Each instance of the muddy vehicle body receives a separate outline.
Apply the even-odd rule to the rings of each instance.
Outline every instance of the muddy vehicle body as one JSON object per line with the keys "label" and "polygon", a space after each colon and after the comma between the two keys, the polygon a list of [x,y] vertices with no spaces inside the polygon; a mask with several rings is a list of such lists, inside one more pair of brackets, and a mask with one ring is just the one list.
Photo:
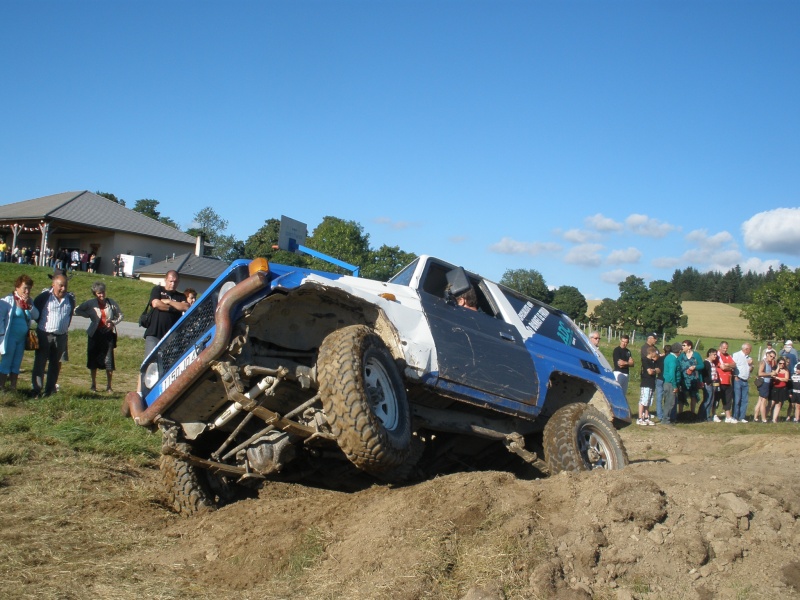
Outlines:
{"label": "muddy vehicle body", "polygon": [[[223,502],[232,488],[273,478],[296,477],[343,462],[384,481],[401,481],[412,474],[440,472],[449,465],[485,465],[486,458],[508,451],[544,472],[622,468],[629,460],[615,428],[631,423],[628,404],[605,359],[596,354],[586,337],[564,313],[436,258],[422,255],[387,282],[275,264],[260,259],[235,261],[190,308],[141,365],[142,393],[128,393],[125,407],[139,425],[163,430],[162,469],[170,504],[185,514]],[[477,293],[478,311],[457,306],[453,298],[470,287]]]}

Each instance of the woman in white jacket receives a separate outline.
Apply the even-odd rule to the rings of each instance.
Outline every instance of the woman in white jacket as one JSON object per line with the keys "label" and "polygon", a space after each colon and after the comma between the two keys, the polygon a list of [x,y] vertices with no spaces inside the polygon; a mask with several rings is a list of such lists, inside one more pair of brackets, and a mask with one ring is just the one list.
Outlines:
{"label": "woman in white jacket", "polygon": [[15,279],[15,291],[0,300],[0,353],[3,357],[0,361],[0,389],[4,388],[8,379],[11,391],[16,391],[17,381],[25,348],[25,343],[31,321],[39,318],[39,312],[32,304],[30,296],[33,281],[28,275],[24,274]]}
{"label": "woman in white jacket", "polygon": [[83,303],[74,310],[76,315],[89,318],[91,322],[87,330],[88,339],[87,348],[87,367],[91,373],[91,391],[96,391],[96,374],[98,369],[105,369],[107,376],[106,392],[112,392],[112,375],[115,368],[114,351],[116,344],[116,325],[123,320],[123,315],[118,304],[113,300],[106,297],[106,285],[102,282],[95,282],[92,286],[92,291],[95,297]]}

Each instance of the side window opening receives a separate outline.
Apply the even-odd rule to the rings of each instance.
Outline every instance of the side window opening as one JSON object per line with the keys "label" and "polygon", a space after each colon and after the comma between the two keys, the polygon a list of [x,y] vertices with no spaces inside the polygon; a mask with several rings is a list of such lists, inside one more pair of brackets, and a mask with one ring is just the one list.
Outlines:
{"label": "side window opening", "polygon": [[[428,266],[422,282],[421,289],[426,292],[441,299],[447,299],[448,279],[448,273],[454,270],[454,266],[431,262]],[[499,309],[492,298],[482,279],[469,274],[467,274],[470,283],[477,294],[479,312],[494,318],[501,318]]]}
{"label": "side window opening", "polygon": [[495,318],[501,319],[499,310],[485,286],[483,280],[476,280],[469,278],[476,292],[478,300],[478,309],[485,314]]}
{"label": "side window opening", "polygon": [[440,264],[431,262],[428,266],[422,285],[422,290],[437,297],[444,299],[447,286],[446,274],[451,269]]}

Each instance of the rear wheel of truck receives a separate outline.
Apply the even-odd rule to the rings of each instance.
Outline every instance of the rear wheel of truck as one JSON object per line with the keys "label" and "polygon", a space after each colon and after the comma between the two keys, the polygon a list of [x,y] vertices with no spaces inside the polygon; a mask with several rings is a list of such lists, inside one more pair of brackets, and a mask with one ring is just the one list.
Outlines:
{"label": "rear wheel of truck", "polygon": [[390,353],[379,336],[366,326],[358,325],[343,328],[328,335],[320,346],[318,361],[319,387],[325,413],[339,446],[356,467],[369,473],[378,474],[403,464],[409,454],[411,443],[411,416],[402,376]]}
{"label": "rear wheel of truck", "polygon": [[563,407],[555,412],[545,426],[543,440],[544,454],[552,476],[562,471],[586,471],[600,469],[614,470],[622,468],[628,464],[628,457],[622,441],[617,431],[609,421],[595,408],[583,403],[574,403]]}

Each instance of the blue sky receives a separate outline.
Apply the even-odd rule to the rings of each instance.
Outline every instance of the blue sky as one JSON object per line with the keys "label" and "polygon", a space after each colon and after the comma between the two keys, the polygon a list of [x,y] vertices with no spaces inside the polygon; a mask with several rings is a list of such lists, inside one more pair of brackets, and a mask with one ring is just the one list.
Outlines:
{"label": "blue sky", "polygon": [[230,223],[227,232],[245,240],[268,219],[286,215],[315,227],[326,214],[360,222],[375,248],[385,244],[420,254],[433,254],[499,281],[506,269],[537,268],[550,286],[575,285],[589,298],[618,297],[617,283],[631,273],[649,280],[670,279],[675,268],[764,270],[772,264],[800,265],[800,3],[795,1],[361,1],[71,1],[4,2],[0,7],[0,62],[4,84],[0,144],[0,204],[74,190],[111,191],[132,206],[140,198],[157,199],[162,213],[187,227],[198,210],[210,205]]}

